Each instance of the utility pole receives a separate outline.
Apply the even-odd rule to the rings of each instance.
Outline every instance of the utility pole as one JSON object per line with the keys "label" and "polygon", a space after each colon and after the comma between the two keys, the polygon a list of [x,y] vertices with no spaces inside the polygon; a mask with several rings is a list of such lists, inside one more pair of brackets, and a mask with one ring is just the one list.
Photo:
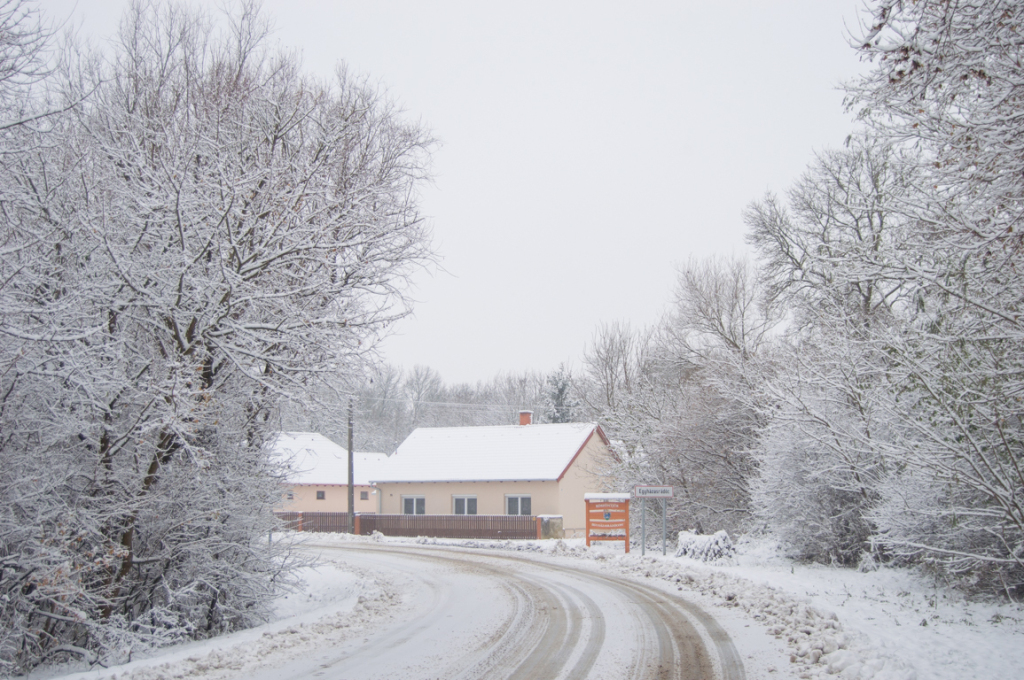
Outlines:
{"label": "utility pole", "polygon": [[353,398],[350,396],[348,408],[348,434],[347,438],[348,450],[348,533],[354,534],[355,529],[354,488],[354,462],[353,439]]}

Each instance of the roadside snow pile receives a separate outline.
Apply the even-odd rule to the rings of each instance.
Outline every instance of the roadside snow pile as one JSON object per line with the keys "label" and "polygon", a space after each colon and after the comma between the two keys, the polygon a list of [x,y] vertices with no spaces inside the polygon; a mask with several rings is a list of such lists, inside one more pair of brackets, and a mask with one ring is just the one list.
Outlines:
{"label": "roadside snow pile", "polygon": [[544,549],[534,541],[510,540],[458,539],[435,538],[422,536],[414,539],[404,539],[420,545],[442,546],[481,549],[489,549],[520,552],[540,552]]}
{"label": "roadside snow pile", "polygon": [[244,675],[262,668],[269,662],[313,652],[325,646],[336,645],[365,633],[375,621],[385,616],[399,594],[378,590],[359,595],[354,606],[328,614],[314,620],[291,625],[283,629],[263,632],[260,638],[230,647],[217,649],[205,654],[194,654],[181,661],[177,660],[151,667],[143,667],[126,672],[111,679],[115,680],[184,680],[198,676],[228,679],[240,672]]}
{"label": "roadside snow pile", "polygon": [[278,598],[274,608],[275,622],[222,636],[161,649],[123,665],[111,668],[91,667],[81,663],[41,668],[28,677],[41,680],[57,674],[64,680],[185,680],[196,677],[219,680],[249,676],[270,664],[278,664],[327,646],[334,646],[366,634],[401,606],[402,595],[398,587],[382,575],[341,562],[322,561],[317,566],[300,569],[303,586]]}
{"label": "roadside snow pile", "polygon": [[678,533],[678,545],[675,557],[686,557],[703,562],[727,562],[732,560],[736,553],[735,549],[728,535],[723,529],[710,536],[691,533],[683,531]]}
{"label": "roadside snow pile", "polygon": [[[571,546],[562,539],[558,539],[555,543],[551,551],[551,555],[577,557],[588,555],[586,546],[581,546],[577,545]],[[602,552],[595,551],[588,554],[593,558],[602,558]]]}
{"label": "roadside snow pile", "polygon": [[682,564],[669,560],[623,556],[614,562],[619,571],[628,575],[660,579],[676,584],[678,590],[688,589],[701,594],[719,606],[740,608],[753,619],[764,626],[768,634],[786,642],[796,676],[805,680],[830,678],[838,675],[841,680],[916,680],[917,672],[901,659],[871,647],[865,638],[845,632],[835,613],[821,610],[800,599],[769,586],[759,584],[716,570],[698,565]]}

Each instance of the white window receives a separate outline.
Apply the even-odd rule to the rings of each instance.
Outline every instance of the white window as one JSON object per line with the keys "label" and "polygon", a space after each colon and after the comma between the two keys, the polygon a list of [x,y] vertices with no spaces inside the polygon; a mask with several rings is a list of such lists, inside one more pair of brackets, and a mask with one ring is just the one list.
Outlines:
{"label": "white window", "polygon": [[477,515],[477,496],[453,496],[453,512],[457,515]]}
{"label": "white window", "polygon": [[508,495],[506,498],[507,515],[532,515],[531,496],[527,495]]}
{"label": "white window", "polygon": [[360,500],[368,500],[369,495],[369,491],[360,491]]}
{"label": "white window", "polygon": [[321,490],[317,490],[316,493],[316,500],[325,500],[325,491]]}
{"label": "white window", "polygon": [[425,497],[421,496],[402,496],[402,514],[414,514],[421,515],[425,514]]}

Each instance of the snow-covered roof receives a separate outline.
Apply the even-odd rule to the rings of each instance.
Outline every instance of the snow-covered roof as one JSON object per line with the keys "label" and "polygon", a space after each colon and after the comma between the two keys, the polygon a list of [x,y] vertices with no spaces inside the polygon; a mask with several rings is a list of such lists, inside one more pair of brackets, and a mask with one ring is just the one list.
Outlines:
{"label": "snow-covered roof", "polygon": [[399,447],[380,476],[369,478],[376,482],[508,481],[558,480],[596,429],[603,440],[604,438],[597,425],[592,423],[569,423],[565,424],[549,424],[478,427],[421,428],[415,430]]}
{"label": "snow-covered roof", "polygon": [[[348,451],[322,435],[317,433],[301,432],[282,432],[275,439],[272,446],[273,452],[289,462],[292,471],[288,476],[288,481],[294,484],[327,484],[344,485],[348,484]],[[368,485],[371,478],[379,475],[387,463],[387,454],[355,451],[354,456],[354,476],[356,485]]]}

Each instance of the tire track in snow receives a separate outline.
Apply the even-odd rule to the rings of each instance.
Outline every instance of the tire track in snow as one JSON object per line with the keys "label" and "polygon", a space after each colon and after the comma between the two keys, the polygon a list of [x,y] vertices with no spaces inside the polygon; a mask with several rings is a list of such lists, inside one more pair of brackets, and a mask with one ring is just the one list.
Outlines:
{"label": "tire track in snow", "polygon": [[[510,555],[501,555],[501,559],[543,566],[550,569],[600,582],[634,598],[647,613],[651,620],[664,622],[672,634],[666,637],[664,629],[657,627],[662,667],[673,668],[676,659],[695,659],[698,663],[686,665],[696,671],[691,675],[683,668],[676,668],[677,674],[659,675],[684,680],[691,678],[720,678],[724,680],[745,680],[745,673],[740,655],[728,635],[715,619],[696,604],[662,590],[627,580]],[[454,552],[467,552],[461,549]],[[712,647],[715,653],[710,653]]]}
{"label": "tire track in snow", "polygon": [[571,672],[565,676],[565,680],[584,680],[595,663],[605,638],[605,617],[594,600],[576,589],[567,587],[568,591],[583,602],[587,610],[590,623],[590,630],[586,646],[582,649],[580,657],[571,668]]}
{"label": "tire track in snow", "polygon": [[[528,594],[535,619],[533,636],[510,635],[514,626],[509,618],[502,627],[503,634],[491,638],[496,645],[484,651],[490,655],[483,663],[470,664],[457,676],[461,678],[504,677],[517,680],[540,677],[578,680],[588,677],[601,655],[605,640],[605,615],[594,600],[577,588],[553,581],[542,572],[548,570],[588,584],[613,591],[637,610],[637,658],[626,668],[620,668],[618,677],[684,680],[744,680],[745,674],[739,654],[723,629],[701,608],[679,597],[639,583],[520,557],[449,548],[442,549],[355,544],[331,549],[400,554],[452,565],[456,568],[489,573],[508,584],[515,584]],[[524,651],[518,664],[510,666],[509,648],[519,645]],[[526,567],[525,571],[494,566],[495,561]],[[579,647],[585,627],[587,632],[585,645]]]}
{"label": "tire track in snow", "polygon": [[[567,658],[564,653],[567,640],[578,640],[580,634],[578,622],[583,616],[575,602],[547,584],[540,584],[531,579],[526,579],[490,564],[456,558],[433,551],[389,547],[385,548],[369,547],[371,552],[394,554],[435,563],[464,572],[483,574],[513,595],[515,606],[497,630],[483,642],[455,657],[446,658],[444,669],[436,669],[438,677],[463,680],[478,678],[506,677],[510,680],[530,680],[536,678],[553,678]],[[437,607],[417,616],[414,626],[421,631],[432,627],[438,613]],[[394,641],[389,633],[381,643],[391,648],[409,639],[404,636]],[[331,667],[349,659],[350,654],[333,662]],[[366,656],[361,649],[358,656]]]}

